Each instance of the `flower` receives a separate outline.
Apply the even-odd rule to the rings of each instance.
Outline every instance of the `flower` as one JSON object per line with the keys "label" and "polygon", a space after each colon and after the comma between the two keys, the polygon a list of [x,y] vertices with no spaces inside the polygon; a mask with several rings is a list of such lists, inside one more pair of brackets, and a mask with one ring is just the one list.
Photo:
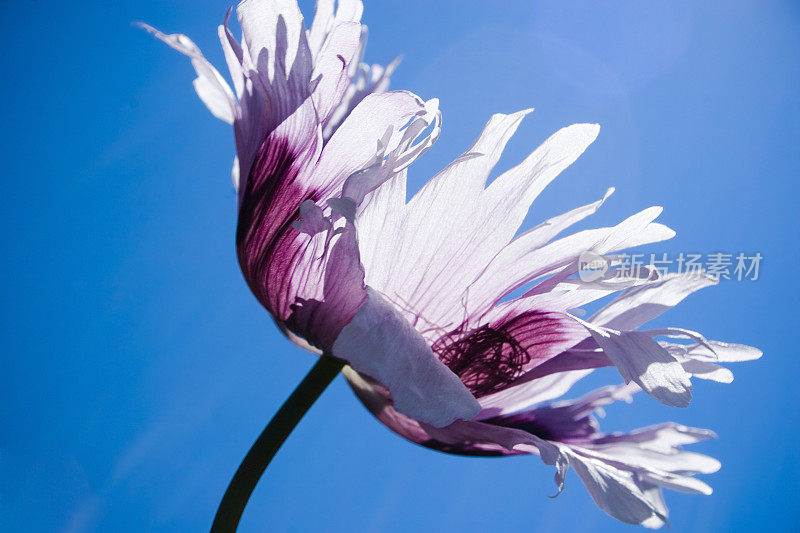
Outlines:
{"label": "flower", "polygon": [[[692,377],[729,382],[732,374],[716,363],[758,358],[761,352],[746,346],[709,341],[698,333],[681,328],[638,329],[695,291],[716,281],[710,276],[622,275],[612,269],[588,281],[575,276],[581,254],[604,257],[627,248],[671,238],[675,233],[655,221],[662,209],[651,207],[612,226],[558,237],[568,227],[595,212],[608,197],[553,218],[520,235],[516,234],[535,197],[595,140],[600,127],[581,123],[559,130],[520,164],[485,184],[504,147],[528,111],[493,116],[471,148],[429,181],[410,201],[406,201],[406,169],[437,140],[441,119],[436,99],[425,101],[406,91],[385,92],[395,63],[386,67],[361,65],[366,32],[360,21],[362,6],[359,0],[319,0],[313,24],[307,31],[295,0],[247,0],[236,8],[244,39],[239,44],[228,29],[228,14],[218,31],[236,94],[188,37],[147,30],[190,58],[197,73],[196,93],[215,116],[233,125],[238,157],[232,170],[238,198],[237,256],[249,288],[289,338],[303,347],[347,361],[345,374],[357,396],[380,421],[408,440],[445,452],[469,455],[539,454],[545,463],[556,466],[556,484],[561,491],[568,466],[574,467],[600,508],[622,521],[658,527],[668,519],[660,487],[708,494],[711,489],[692,475],[716,471],[719,462],[679,447],[712,436],[710,432],[669,423],[622,434],[601,433],[593,412],[640,389],[669,406],[689,405]],[[603,388],[577,400],[552,403],[595,368],[615,366],[627,384]],[[617,297],[585,321],[573,310],[615,293]]]}

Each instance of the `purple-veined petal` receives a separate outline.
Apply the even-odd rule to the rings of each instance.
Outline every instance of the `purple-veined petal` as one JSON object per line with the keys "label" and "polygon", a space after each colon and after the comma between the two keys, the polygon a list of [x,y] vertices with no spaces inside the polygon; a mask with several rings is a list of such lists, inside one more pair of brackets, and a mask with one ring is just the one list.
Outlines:
{"label": "purple-veined petal", "polygon": [[431,346],[438,357],[459,376],[477,398],[484,396],[513,385],[517,379],[531,369],[580,341],[587,336],[585,329],[567,314],[538,309],[530,309],[520,313],[489,316],[474,324],[466,322],[449,331],[441,332],[421,330],[425,337],[433,340]]}
{"label": "purple-veined petal", "polygon": [[298,211],[298,218],[293,222],[292,227],[298,231],[312,236],[325,231],[332,229],[330,220],[324,216],[322,208],[309,199],[300,204]]}
{"label": "purple-veined petal", "polygon": [[312,237],[297,232],[290,224],[296,217],[301,204],[313,195],[304,182],[303,177],[319,155],[321,139],[312,102],[308,98],[303,105],[273,131],[261,147],[253,165],[253,170],[241,193],[237,234],[237,250],[240,266],[251,290],[266,308],[279,320],[286,320],[297,298],[320,298],[322,287],[323,265],[314,259],[320,255],[309,248]]}
{"label": "purple-veined petal", "polygon": [[412,419],[395,409],[387,389],[370,378],[361,374],[346,366],[343,372],[357,396],[378,419],[390,429],[407,439],[433,449],[464,455],[481,455],[488,456],[529,454],[534,453],[540,455],[544,463],[556,467],[555,481],[559,491],[563,488],[567,465],[566,457],[558,443],[549,442],[522,430],[474,421],[458,420],[447,426],[440,428]]}
{"label": "purple-veined petal", "polygon": [[292,313],[285,321],[290,330],[302,333],[307,342],[321,349],[327,349],[332,346],[343,331],[358,314],[368,298],[368,293],[364,283],[364,271],[360,261],[355,228],[348,222],[344,227],[338,229],[329,253],[326,259],[322,294],[320,299],[308,299],[298,298],[292,306]]}
{"label": "purple-veined petal", "polygon": [[590,249],[600,255],[624,249],[629,247],[670,238],[674,232],[652,221],[661,213],[661,208],[653,207],[631,216],[614,227],[586,230],[551,242],[543,247],[530,249],[517,255],[515,261],[504,261],[498,265],[503,268],[495,269],[492,262],[470,288],[468,304],[472,312],[478,312],[496,303],[504,296],[531,281],[547,274],[552,273],[569,265],[574,265],[577,272],[577,262],[580,255]]}

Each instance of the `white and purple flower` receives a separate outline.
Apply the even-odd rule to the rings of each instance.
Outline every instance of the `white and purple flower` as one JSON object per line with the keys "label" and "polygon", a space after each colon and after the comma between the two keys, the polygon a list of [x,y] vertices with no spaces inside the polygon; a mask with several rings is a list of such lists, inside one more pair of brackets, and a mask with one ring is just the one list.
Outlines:
{"label": "white and purple flower", "polygon": [[[247,0],[236,8],[244,39],[238,43],[224,22],[219,32],[234,91],[187,37],[147,30],[190,58],[197,72],[196,92],[215,116],[233,125],[238,156],[233,173],[238,193],[237,253],[241,269],[251,290],[290,339],[303,347],[347,361],[346,377],[365,406],[388,427],[409,440],[445,452],[469,455],[540,454],[545,463],[557,466],[556,481],[560,491],[567,468],[572,465],[601,509],[623,521],[657,528],[668,520],[660,488],[709,494],[712,489],[692,476],[717,471],[719,462],[679,447],[713,436],[711,432],[668,423],[621,434],[602,434],[592,413],[603,406],[642,390],[667,405],[684,407],[691,401],[691,377],[729,382],[733,375],[717,363],[754,359],[762,355],[755,348],[706,340],[701,334],[681,328],[640,329],[694,291],[714,283],[713,278],[651,275],[621,277],[610,271],[590,282],[577,277],[579,257],[587,251],[600,256],[673,237],[671,229],[654,221],[662,209],[653,206],[612,226],[560,236],[568,227],[597,211],[612,190],[602,199],[546,221],[523,234],[516,234],[535,197],[595,140],[599,126],[581,123],[560,130],[523,161],[486,185],[504,147],[528,111],[492,117],[474,144],[407,201],[406,168],[436,141],[441,123],[437,104],[404,91],[385,92],[393,66],[362,65],[366,31],[360,23],[362,4],[357,0],[318,0],[314,22],[308,30],[294,0]],[[627,384],[602,388],[578,400],[553,402],[596,368],[614,366]],[[617,297],[587,320],[576,318],[574,310],[615,293]]]}

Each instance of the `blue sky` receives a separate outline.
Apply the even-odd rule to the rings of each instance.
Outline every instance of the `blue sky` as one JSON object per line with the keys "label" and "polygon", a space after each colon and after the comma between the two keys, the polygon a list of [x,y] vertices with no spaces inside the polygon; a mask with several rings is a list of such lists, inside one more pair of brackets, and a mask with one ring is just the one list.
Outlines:
{"label": "blue sky", "polygon": [[[134,19],[191,35],[216,64],[223,64],[214,31],[228,5],[217,1],[22,2],[0,4],[4,21],[0,109],[3,117],[2,300],[2,385],[0,389],[0,529],[7,531],[201,531],[207,528],[230,476],[262,427],[313,363],[313,357],[286,342],[246,288],[234,257],[235,202],[229,176],[233,147],[229,127],[211,117],[193,94],[189,63],[129,24]],[[670,1],[558,2],[529,0],[437,2],[367,2],[365,20],[371,31],[367,60],[381,63],[405,55],[392,85],[441,99],[445,125],[439,143],[410,170],[414,188],[469,146],[490,114],[535,107],[509,146],[497,170],[511,167],[560,126],[576,122],[600,122],[600,139],[538,199],[525,225],[596,199],[612,184],[618,191],[586,225],[607,225],[651,204],[666,207],[662,219],[679,233],[674,240],[649,249],[658,252],[760,252],[764,257],[759,281],[725,282],[690,297],[658,323],[688,327],[713,338],[756,345],[765,351],[763,360],[736,366],[734,384],[696,383],[693,405],[684,410],[667,408],[646,397],[608,409],[603,428],[622,430],[666,420],[715,429],[721,438],[693,448],[720,458],[723,470],[705,478],[716,490],[710,497],[669,493],[674,531],[784,531],[800,529],[798,359],[795,346],[798,254],[796,209],[800,157],[800,5],[791,1],[707,2]],[[371,419],[339,377],[289,440],[254,493],[240,531],[630,531],[597,509],[573,473],[563,494],[553,500],[552,471],[536,458],[466,459],[431,452],[405,442]],[[618,379],[601,371],[589,384]]]}

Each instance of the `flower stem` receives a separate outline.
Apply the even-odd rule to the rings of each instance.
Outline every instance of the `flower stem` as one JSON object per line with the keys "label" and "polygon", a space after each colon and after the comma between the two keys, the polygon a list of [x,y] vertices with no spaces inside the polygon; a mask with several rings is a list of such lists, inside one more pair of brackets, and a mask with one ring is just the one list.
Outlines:
{"label": "flower stem", "polygon": [[211,533],[235,533],[245,507],[258,481],[283,443],[308,410],[343,368],[345,362],[323,354],[305,377],[277,412],[250,449],[232,479],[222,499],[211,528]]}

